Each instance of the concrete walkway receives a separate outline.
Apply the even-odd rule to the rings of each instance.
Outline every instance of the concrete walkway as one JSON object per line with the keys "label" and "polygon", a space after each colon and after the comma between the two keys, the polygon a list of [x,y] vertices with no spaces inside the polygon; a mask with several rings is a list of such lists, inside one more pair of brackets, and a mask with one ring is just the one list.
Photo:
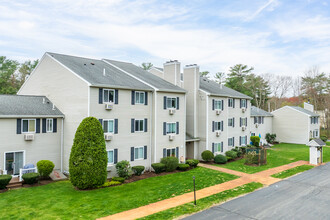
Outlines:
{"label": "concrete walkway", "polygon": [[[215,170],[226,173],[232,174],[240,177],[240,178],[226,182],[216,185],[204,188],[200,190],[196,191],[196,195],[197,199],[204,198],[221,192],[227,190],[232,189],[245,184],[252,182],[259,182],[267,186],[276,182],[281,181],[281,179],[271,177],[270,175],[289,169],[299,166],[309,164],[307,161],[298,161],[289,164],[278,167],[273,168],[253,174],[249,174],[224,168],[211,165],[203,164],[199,164],[198,166]],[[127,220],[140,218],[162,211],[181,205],[192,202],[194,197],[192,192],[181,195],[167,199],[144,206],[122,212],[102,218],[100,218],[106,220],[111,219],[123,219]]]}

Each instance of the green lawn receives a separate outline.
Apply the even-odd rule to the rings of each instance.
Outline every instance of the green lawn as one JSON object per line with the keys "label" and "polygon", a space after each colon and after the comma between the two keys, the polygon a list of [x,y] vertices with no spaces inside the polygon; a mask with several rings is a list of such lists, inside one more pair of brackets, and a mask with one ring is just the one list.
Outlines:
{"label": "green lawn", "polygon": [[215,204],[226,201],[227,200],[234,197],[251,192],[263,186],[261,183],[252,182],[247,184],[237,187],[233,189],[224,191],[214,195],[197,200],[197,205],[195,206],[193,202],[187,203],[183,205],[172,208],[146,217],[141,219],[158,219],[156,220],[164,219],[164,220],[168,219],[172,219],[183,215],[190,214],[206,209],[210,207]]}
{"label": "green lawn", "polygon": [[[235,170],[247,173],[254,173],[262,171],[271,168],[291,163],[296,161],[301,160],[309,161],[309,149],[306,145],[294,144],[281,143],[272,147],[271,149],[267,149],[267,164],[260,166],[252,166],[244,165],[246,159],[242,159],[222,165],[215,165],[217,166]],[[324,158],[324,162],[330,161],[330,148],[325,147],[323,148],[324,152],[323,154]]]}
{"label": "green lawn", "polygon": [[196,176],[196,190],[200,189],[234,179],[239,177],[232,175],[223,173],[209,169],[198,167],[188,171],[150,178],[131,183],[118,186],[87,191],[78,191],[74,189],[69,181],[63,181],[37,187],[25,188],[10,191],[0,194],[0,219],[94,219],[100,217],[106,216],[152,203],[161,200],[183,194],[192,190],[192,177]]}
{"label": "green lawn", "polygon": [[330,146],[330,142],[329,141],[325,143],[327,144],[325,145]]}
{"label": "green lawn", "polygon": [[313,168],[315,166],[309,165],[303,165],[301,166],[300,166],[290,169],[277,173],[273,175],[272,176],[272,177],[279,178],[283,179],[289,177],[298,173],[300,173]]}

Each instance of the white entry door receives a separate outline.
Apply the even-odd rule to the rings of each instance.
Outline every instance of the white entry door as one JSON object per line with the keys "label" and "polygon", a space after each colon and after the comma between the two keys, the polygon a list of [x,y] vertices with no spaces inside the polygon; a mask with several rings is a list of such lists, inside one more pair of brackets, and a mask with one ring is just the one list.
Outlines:
{"label": "white entry door", "polygon": [[9,153],[5,153],[5,170],[7,170],[7,174],[10,175],[19,175],[19,171],[22,167],[23,169],[24,157],[24,152],[7,152]]}

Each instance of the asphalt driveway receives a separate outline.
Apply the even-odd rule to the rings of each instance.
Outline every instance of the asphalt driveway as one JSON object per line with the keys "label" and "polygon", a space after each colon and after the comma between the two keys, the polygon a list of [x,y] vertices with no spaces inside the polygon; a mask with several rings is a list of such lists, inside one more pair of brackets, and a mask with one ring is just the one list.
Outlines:
{"label": "asphalt driveway", "polygon": [[213,207],[209,209],[186,218],[187,220],[216,219],[302,219],[330,219],[330,162],[328,164],[314,168],[303,173],[271,185],[268,187],[239,198],[230,201],[221,205]]}

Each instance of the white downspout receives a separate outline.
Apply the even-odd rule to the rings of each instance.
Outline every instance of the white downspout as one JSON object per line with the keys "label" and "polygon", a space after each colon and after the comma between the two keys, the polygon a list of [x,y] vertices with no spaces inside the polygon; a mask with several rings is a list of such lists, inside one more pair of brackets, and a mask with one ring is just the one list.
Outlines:
{"label": "white downspout", "polygon": [[209,96],[208,94],[204,94],[206,95],[206,150],[210,149],[209,148],[208,139],[208,130],[209,126],[208,128],[209,120]]}
{"label": "white downspout", "polygon": [[61,163],[60,168],[61,166],[61,172],[63,172],[63,159],[64,147],[64,143],[63,145],[64,141],[64,116],[62,119],[61,137]]}
{"label": "white downspout", "polygon": [[154,122],[154,162],[156,163],[157,160],[155,159],[157,159],[156,154],[157,150],[157,146],[156,142],[157,138],[156,135],[157,137],[157,91],[155,90],[154,96],[155,110],[154,119],[155,117]]}
{"label": "white downspout", "polygon": [[[153,126],[153,122],[152,115],[153,117],[152,108],[153,103],[149,103],[150,107],[150,114],[148,115],[152,116],[150,118],[150,124],[149,128],[150,126],[149,130],[150,128],[149,134],[150,132],[150,154],[149,165],[149,169],[151,172],[152,156],[152,134],[153,128],[152,124]],[[152,96],[154,96],[153,92],[152,94],[151,92]],[[151,100],[154,98],[152,97],[153,98],[149,100]]]}

